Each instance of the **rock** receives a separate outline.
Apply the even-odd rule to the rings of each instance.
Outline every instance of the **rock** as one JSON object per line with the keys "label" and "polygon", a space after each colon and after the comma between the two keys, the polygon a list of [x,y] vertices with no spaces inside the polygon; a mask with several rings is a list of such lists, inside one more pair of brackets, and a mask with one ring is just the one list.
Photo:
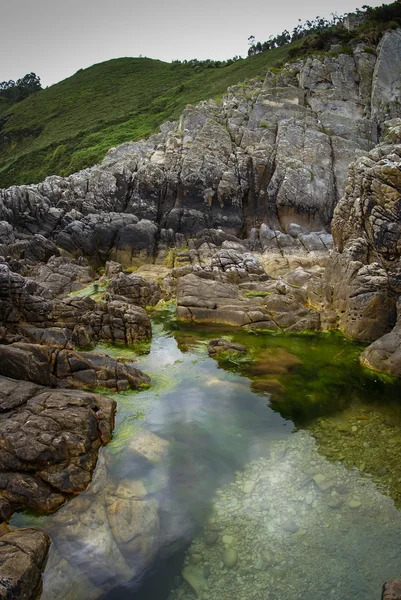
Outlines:
{"label": "rock", "polygon": [[370,369],[388,374],[388,375],[401,377],[401,319],[400,315],[401,305],[401,300],[397,301],[397,310],[398,316],[397,321],[392,331],[386,334],[375,341],[362,352],[360,359],[362,365]]}
{"label": "rock", "polygon": [[108,290],[109,298],[113,297],[114,299],[119,300],[145,308],[147,306],[154,306],[162,298],[162,293],[159,285],[154,282],[146,280],[134,274],[128,276],[123,273],[118,273],[109,282]]}
{"label": "rock", "polygon": [[215,531],[209,531],[205,533],[204,538],[204,542],[206,546],[211,546],[215,544],[218,540],[219,537],[217,532]]}
{"label": "rock", "polygon": [[361,501],[360,501],[357,499],[350,499],[348,503],[348,506],[353,509],[359,508],[361,505]]}
{"label": "rock", "polygon": [[222,541],[224,545],[226,545],[230,546],[234,545],[235,541],[233,537],[229,535],[223,535],[222,537]]}
{"label": "rock", "polygon": [[328,480],[325,476],[319,473],[313,477],[313,479],[319,490],[323,492],[327,492],[334,487],[334,483],[332,480]]}
{"label": "rock", "polygon": [[237,552],[235,549],[231,548],[225,548],[223,552],[223,556],[222,557],[223,563],[226,568],[231,569],[235,567],[237,563],[238,559]]}
{"label": "rock", "polygon": [[[82,326],[86,327],[87,337],[92,343],[98,339],[125,343],[130,344],[143,339],[148,339],[151,335],[151,327],[149,319],[146,313],[142,308],[118,301],[102,302],[97,303],[88,297],[83,298],[75,297],[66,298],[62,300],[44,299],[48,296],[42,285],[11,271],[7,264],[0,264],[0,324],[4,324],[6,328],[23,332],[23,335],[41,337],[41,343],[46,343],[46,329],[55,328],[63,329],[64,340],[62,345],[74,345],[74,330]],[[37,333],[36,329],[42,330]]]}
{"label": "rock", "polygon": [[182,575],[183,579],[187,582],[195,594],[196,597],[201,597],[203,591],[207,589],[207,582],[204,576],[202,568],[193,566],[188,566],[183,568]]}
{"label": "rock", "polygon": [[349,337],[371,342],[390,332],[396,321],[396,299],[401,290],[401,282],[398,260],[400,256],[398,241],[401,236],[401,227],[397,216],[401,194],[401,180],[399,167],[401,163],[401,119],[396,119],[387,123],[388,132],[383,141],[367,155],[361,157],[350,165],[345,194],[335,209],[332,224],[333,237],[337,251],[326,270],[326,296],[329,306],[337,313],[338,325]]}
{"label": "rock", "polygon": [[70,293],[85,287],[91,283],[96,277],[95,271],[91,268],[86,260],[82,257],[76,260],[70,259],[66,257],[53,256],[43,265],[35,266],[35,268],[29,270],[29,276],[42,286],[49,293],[51,298],[60,297],[64,297]]}
{"label": "rock", "polygon": [[[49,512],[53,511],[60,506],[68,495],[78,493],[87,487],[96,464],[99,447],[110,441],[113,429],[116,404],[113,400],[98,395],[75,391],[56,391],[26,382],[20,382],[0,376],[1,389],[0,396],[0,420],[2,424],[2,439],[7,451],[0,451],[0,497],[15,509],[28,507]],[[7,512],[2,515],[7,519]]]}
{"label": "rock", "polygon": [[281,525],[282,530],[287,533],[292,533],[292,534],[296,533],[299,529],[299,527],[297,523],[292,519],[286,519]]}
{"label": "rock", "polygon": [[129,442],[128,449],[137,453],[149,460],[153,462],[158,462],[167,456],[169,451],[169,443],[168,441],[149,431],[145,430],[140,430]]}
{"label": "rock", "polygon": [[220,338],[211,340],[208,344],[208,352],[210,356],[218,355],[222,352],[227,353],[233,353],[246,354],[247,352],[246,347],[240,344],[233,343],[223,338]]}
{"label": "rock", "polygon": [[272,551],[268,549],[264,549],[262,552],[262,558],[266,565],[271,566],[274,562],[274,555]]}
{"label": "rock", "polygon": [[383,585],[382,595],[381,600],[401,600],[401,580],[395,580],[394,581],[388,582]]}
{"label": "rock", "polygon": [[41,576],[45,566],[50,543],[50,539],[47,534],[33,529],[23,529],[7,533],[0,538],[0,597],[6,599],[34,600],[40,594],[41,584]]}
{"label": "rock", "polygon": [[252,480],[250,481],[245,481],[243,485],[243,491],[245,495],[250,495],[253,491],[256,485],[256,481]]}
{"label": "rock", "polygon": [[334,509],[338,509],[339,508],[343,505],[344,501],[342,498],[336,497],[331,497],[328,501],[328,506],[329,506]]}
{"label": "rock", "polygon": [[198,554],[195,553],[190,555],[190,563],[195,566],[202,562],[202,556],[199,554]]}
{"label": "rock", "polygon": [[0,375],[8,375],[16,379],[21,379],[52,387],[93,389],[100,387],[118,390],[137,389],[150,384],[150,378],[135,367],[120,362],[103,354],[62,350],[36,344],[15,343],[8,345],[0,345]]}
{"label": "rock", "polygon": [[180,278],[177,284],[177,314],[178,318],[195,322],[223,323],[251,328],[277,330],[281,328],[290,331],[296,330],[300,328],[319,329],[320,325],[319,313],[305,306],[306,299],[299,300],[279,294],[275,294],[265,297],[245,297],[241,295],[237,287],[231,284],[213,280],[208,280],[193,274],[189,274]]}

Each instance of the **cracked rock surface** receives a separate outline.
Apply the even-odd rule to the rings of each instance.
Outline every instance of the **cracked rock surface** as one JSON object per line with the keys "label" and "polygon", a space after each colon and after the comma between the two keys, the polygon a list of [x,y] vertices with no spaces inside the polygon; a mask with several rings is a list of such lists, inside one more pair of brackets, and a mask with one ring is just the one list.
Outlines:
{"label": "cracked rock surface", "polygon": [[61,505],[70,494],[76,494],[85,489],[91,479],[100,446],[110,441],[114,425],[116,402],[102,396],[81,391],[53,390],[29,382],[0,377],[0,516],[2,521],[7,520],[14,509],[27,507],[51,513]]}

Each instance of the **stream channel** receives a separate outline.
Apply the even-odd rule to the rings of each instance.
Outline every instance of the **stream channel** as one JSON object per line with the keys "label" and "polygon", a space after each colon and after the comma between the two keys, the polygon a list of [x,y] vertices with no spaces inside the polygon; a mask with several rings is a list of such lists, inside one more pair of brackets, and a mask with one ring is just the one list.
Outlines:
{"label": "stream channel", "polygon": [[[112,442],[101,450],[93,480],[86,492],[70,500],[54,515],[15,514],[13,526],[39,526],[50,533],[53,542],[44,577],[43,600],[131,599],[136,600],[190,600],[197,596],[207,600],[322,600],[379,600],[383,581],[401,577],[401,394],[401,383],[361,368],[358,357],[363,347],[335,333],[296,335],[246,332],[236,329],[189,326],[175,322],[173,306],[152,315],[153,340],[135,347],[101,345],[95,350],[132,360],[153,379],[149,389],[112,395],[118,402],[116,426]],[[221,336],[246,346],[248,355],[222,355],[219,359],[208,357],[207,341]]]}

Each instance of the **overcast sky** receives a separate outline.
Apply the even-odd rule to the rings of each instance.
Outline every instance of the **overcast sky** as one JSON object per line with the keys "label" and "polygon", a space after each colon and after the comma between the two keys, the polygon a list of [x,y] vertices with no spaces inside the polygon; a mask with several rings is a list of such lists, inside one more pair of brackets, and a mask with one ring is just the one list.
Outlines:
{"label": "overcast sky", "polygon": [[57,82],[73,74],[79,69],[113,58],[142,55],[167,61],[192,58],[221,60],[237,55],[247,56],[247,38],[253,34],[257,41],[264,41],[286,29],[292,29],[299,19],[311,19],[318,15],[328,17],[333,11],[341,15],[367,3],[374,7],[383,3],[363,0],[358,5],[357,0],[310,0],[303,2],[291,0],[184,0],[90,0],[0,0],[0,21],[2,25],[0,39],[0,81],[19,78],[32,71],[39,75],[44,87]]}

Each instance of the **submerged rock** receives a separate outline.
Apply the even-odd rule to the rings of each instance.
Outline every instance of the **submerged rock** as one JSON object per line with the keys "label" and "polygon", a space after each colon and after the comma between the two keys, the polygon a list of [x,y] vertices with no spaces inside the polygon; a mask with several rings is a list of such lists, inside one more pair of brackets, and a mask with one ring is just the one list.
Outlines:
{"label": "submerged rock", "polygon": [[235,549],[231,548],[225,548],[223,552],[223,556],[222,557],[223,563],[226,568],[230,569],[234,568],[237,563],[238,559],[237,551]]}
{"label": "submerged rock", "polygon": [[219,338],[210,340],[208,344],[208,351],[209,355],[213,356],[218,355],[223,352],[224,353],[233,353],[246,354],[247,350],[245,346],[235,343],[229,341],[223,338]]}
{"label": "submerged rock", "polygon": [[188,566],[183,568],[182,575],[183,579],[185,580],[198,598],[202,596],[202,592],[207,589],[207,582],[204,576],[202,567]]}

